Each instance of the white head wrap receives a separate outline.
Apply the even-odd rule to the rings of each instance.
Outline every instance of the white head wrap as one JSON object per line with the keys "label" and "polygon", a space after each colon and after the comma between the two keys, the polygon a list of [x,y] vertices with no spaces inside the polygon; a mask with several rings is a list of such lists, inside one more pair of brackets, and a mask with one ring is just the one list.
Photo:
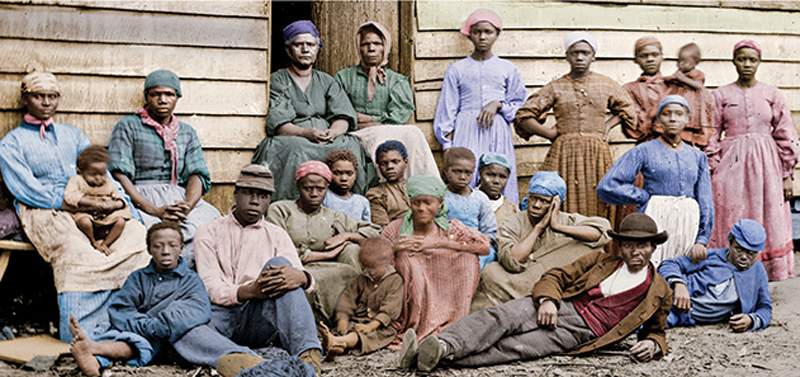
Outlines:
{"label": "white head wrap", "polygon": [[578,42],[582,41],[588,43],[596,54],[599,47],[596,40],[590,33],[579,31],[575,31],[577,32],[572,32],[566,35],[564,39],[564,48],[565,52],[573,45]]}

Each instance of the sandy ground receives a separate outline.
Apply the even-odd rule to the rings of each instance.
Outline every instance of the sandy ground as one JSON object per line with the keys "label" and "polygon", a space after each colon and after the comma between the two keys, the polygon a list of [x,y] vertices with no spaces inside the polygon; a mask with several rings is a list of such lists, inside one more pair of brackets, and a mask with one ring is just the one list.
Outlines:
{"label": "sandy ground", "polygon": [[[591,356],[577,357],[558,356],[541,359],[536,361],[476,369],[446,369],[434,371],[431,376],[486,376],[497,377],[528,376],[568,377],[589,376],[596,377],[629,376],[675,377],[702,376],[740,377],[751,376],[800,376],[800,277],[770,284],[774,304],[773,321],[768,329],[755,333],[733,334],[724,326],[707,326],[688,329],[676,329],[668,331],[668,341],[673,351],[663,359],[648,363],[637,363],[628,357],[625,351],[634,341],[633,336],[624,344]],[[369,376],[415,376],[415,373],[393,369],[395,354],[389,351],[384,351],[359,358],[348,356],[337,358],[335,362],[323,364],[324,375],[334,377]],[[207,368],[186,368],[175,365],[160,365],[143,368],[131,368],[118,365],[104,372],[104,376],[185,376],[200,377],[213,376],[217,373]],[[0,362],[0,376],[16,377],[49,376],[81,376],[73,361],[69,356],[61,358],[50,370],[33,371]],[[800,271],[799,262],[794,271]]]}

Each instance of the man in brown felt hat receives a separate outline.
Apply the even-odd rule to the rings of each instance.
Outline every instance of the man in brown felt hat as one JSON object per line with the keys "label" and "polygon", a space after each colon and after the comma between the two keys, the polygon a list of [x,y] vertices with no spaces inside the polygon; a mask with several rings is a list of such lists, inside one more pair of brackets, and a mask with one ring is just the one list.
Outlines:
{"label": "man in brown felt hat", "polygon": [[438,336],[428,336],[417,346],[415,339],[404,338],[399,367],[409,368],[414,366],[423,371],[430,371],[440,364],[458,367],[473,367],[527,360],[560,353],[584,354],[618,342],[638,330],[638,341],[630,350],[631,356],[640,361],[647,361],[668,353],[665,335],[666,319],[672,303],[670,288],[650,263],[650,257],[657,245],[666,241],[667,232],[659,232],[654,221],[644,213],[635,213],[626,217],[619,226],[619,232],[607,231],[618,247],[619,254],[612,254],[596,251],[581,257],[571,264],[549,270],[533,288],[532,296],[525,297],[473,313],[448,327]]}

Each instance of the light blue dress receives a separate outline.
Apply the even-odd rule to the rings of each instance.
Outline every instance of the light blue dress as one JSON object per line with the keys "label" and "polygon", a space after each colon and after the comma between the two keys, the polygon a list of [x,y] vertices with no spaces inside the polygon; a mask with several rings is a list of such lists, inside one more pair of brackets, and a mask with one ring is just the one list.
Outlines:
{"label": "light blue dress", "polygon": [[444,202],[448,212],[448,219],[457,219],[466,226],[477,230],[490,239],[491,246],[488,255],[479,257],[480,267],[482,269],[489,263],[496,260],[496,236],[497,228],[495,214],[491,207],[488,197],[481,191],[473,189],[469,196],[464,196],[448,191],[445,194]]}
{"label": "light blue dress", "polygon": [[328,190],[323,200],[322,206],[324,207],[335,210],[343,213],[355,220],[358,220],[370,223],[371,221],[371,215],[370,204],[367,198],[358,194],[352,194],[349,198],[345,198],[329,190]]}

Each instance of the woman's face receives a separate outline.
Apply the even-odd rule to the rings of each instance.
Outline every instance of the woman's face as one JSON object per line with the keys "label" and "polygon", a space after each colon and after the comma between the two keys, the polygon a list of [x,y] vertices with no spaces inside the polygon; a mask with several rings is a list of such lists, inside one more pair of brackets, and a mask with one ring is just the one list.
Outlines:
{"label": "woman's face", "polygon": [[304,69],[310,67],[315,63],[319,49],[318,40],[312,34],[306,33],[295,36],[293,40],[286,46],[287,54],[294,65]]}
{"label": "woman's face", "polygon": [[425,225],[432,223],[440,209],[443,201],[437,197],[426,195],[420,195],[410,200],[410,205],[414,222]]}
{"label": "woman's face", "polygon": [[758,52],[751,48],[740,48],[735,52],[733,62],[736,68],[739,78],[745,80],[749,80],[755,77],[760,62],[760,58]]}
{"label": "woman's face", "polygon": [[595,54],[590,45],[584,41],[580,41],[569,47],[566,54],[566,58],[571,68],[571,72],[578,73],[585,73],[589,70]]}
{"label": "woman's face", "polygon": [[44,120],[51,118],[55,115],[59,103],[60,95],[55,92],[51,92],[47,93],[27,93],[22,96],[22,98],[28,112],[37,119]]}
{"label": "woman's face", "polygon": [[659,116],[659,121],[662,125],[664,129],[664,134],[669,137],[675,137],[681,133],[689,120],[689,111],[680,104],[669,104],[663,108]]}
{"label": "woman's face", "polygon": [[363,64],[370,67],[375,66],[379,66],[383,59],[385,49],[384,42],[378,34],[374,32],[367,31],[362,33],[359,49],[360,58],[362,63]]}
{"label": "woman's face", "polygon": [[177,103],[178,99],[176,90],[172,88],[163,86],[155,86],[155,87],[148,89],[145,95],[146,106],[152,116],[158,120],[168,119],[173,113]]}
{"label": "woman's face", "polygon": [[315,174],[309,174],[298,181],[299,199],[306,207],[315,209],[320,207],[325,195],[325,193],[328,187],[328,183],[322,176]]}
{"label": "woman's face", "polygon": [[635,57],[635,61],[645,75],[654,75],[660,71],[660,67],[663,61],[663,55],[660,49],[654,45],[647,45],[638,51]]}
{"label": "woman's face", "polygon": [[476,50],[482,52],[491,50],[499,35],[498,30],[490,23],[482,20],[471,27],[469,38]]}

